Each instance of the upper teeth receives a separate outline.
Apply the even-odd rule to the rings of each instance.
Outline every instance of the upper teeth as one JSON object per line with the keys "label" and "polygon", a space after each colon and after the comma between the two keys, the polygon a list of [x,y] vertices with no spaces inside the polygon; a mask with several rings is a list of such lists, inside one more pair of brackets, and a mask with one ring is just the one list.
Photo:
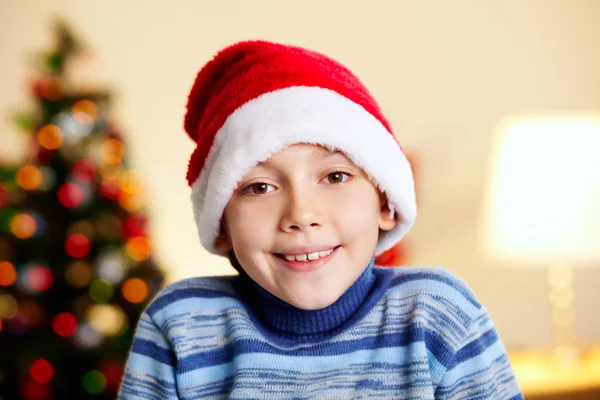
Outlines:
{"label": "upper teeth", "polygon": [[292,255],[284,255],[284,258],[289,261],[303,261],[307,262],[309,260],[315,260],[321,257],[324,257],[332,253],[333,249],[328,250],[324,251],[310,253],[306,254]]}

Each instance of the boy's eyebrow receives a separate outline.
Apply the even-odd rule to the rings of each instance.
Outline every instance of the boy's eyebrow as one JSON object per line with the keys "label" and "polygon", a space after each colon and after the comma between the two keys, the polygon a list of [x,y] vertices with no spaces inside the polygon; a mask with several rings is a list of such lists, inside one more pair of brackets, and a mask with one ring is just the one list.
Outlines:
{"label": "boy's eyebrow", "polygon": [[311,158],[318,160],[331,157],[337,156],[342,154],[342,152],[338,150],[332,151],[322,147],[320,147],[320,148],[314,151]]}

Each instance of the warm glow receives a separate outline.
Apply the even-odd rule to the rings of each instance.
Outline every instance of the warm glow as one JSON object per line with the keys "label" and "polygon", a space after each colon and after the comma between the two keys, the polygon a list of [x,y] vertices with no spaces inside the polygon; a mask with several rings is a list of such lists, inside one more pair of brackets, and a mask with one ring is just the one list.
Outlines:
{"label": "warm glow", "polygon": [[37,135],[37,139],[40,145],[45,148],[49,150],[54,150],[58,148],[62,145],[63,141],[63,133],[59,126],[53,125],[45,125],[38,131]]}
{"label": "warm glow", "polygon": [[109,139],[102,143],[100,149],[100,154],[103,161],[109,164],[120,164],[123,158],[125,150],[123,143],[117,139]]}
{"label": "warm glow", "polygon": [[136,236],[138,237],[133,237],[128,240],[126,246],[126,251],[129,256],[133,259],[137,261],[143,261],[147,259],[150,255],[151,247],[149,239],[143,236]]}
{"label": "warm glow", "polygon": [[16,269],[12,263],[8,261],[0,261],[0,286],[10,286],[16,281],[17,277]]}
{"label": "warm glow", "polygon": [[495,144],[493,162],[485,201],[483,238],[485,250],[495,258],[517,263],[528,263],[543,266],[558,260],[579,265],[592,263],[600,259],[600,118],[584,117],[552,118],[523,119],[512,121],[502,126]]}
{"label": "warm glow", "polygon": [[72,108],[73,118],[77,120],[80,124],[88,124],[93,123],[96,119],[98,115],[98,108],[95,103],[89,100],[84,99],[76,102]]}
{"label": "warm glow", "polygon": [[127,316],[122,310],[122,309],[114,305],[106,304],[96,304],[91,307],[87,313],[86,317],[92,328],[106,336],[112,336],[117,334],[127,322]]}
{"label": "warm glow", "polygon": [[35,234],[37,227],[35,219],[31,215],[27,214],[18,214],[13,217],[10,223],[10,228],[12,233],[19,238],[24,239],[29,238]]}
{"label": "warm glow", "polygon": [[43,179],[42,173],[40,169],[32,165],[26,165],[18,169],[16,177],[17,182],[23,189],[28,190],[33,190],[38,189]]}
{"label": "warm glow", "polygon": [[145,282],[138,278],[128,279],[123,285],[122,290],[123,297],[128,301],[135,304],[143,302],[147,298],[148,294],[148,288]]}

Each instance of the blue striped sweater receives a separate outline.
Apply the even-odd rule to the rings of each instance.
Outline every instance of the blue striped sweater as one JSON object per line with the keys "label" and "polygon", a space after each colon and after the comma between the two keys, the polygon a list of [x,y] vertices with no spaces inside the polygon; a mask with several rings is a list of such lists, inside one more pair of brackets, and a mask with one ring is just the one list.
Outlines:
{"label": "blue striped sweater", "polygon": [[353,285],[333,305],[321,310],[307,311],[298,309],[278,299],[258,286],[245,274],[227,277],[195,278],[178,282],[162,290],[147,308],[139,320],[118,399],[445,399],[523,399],[505,351],[488,313],[463,281],[451,273],[439,268],[380,268],[371,263]]}

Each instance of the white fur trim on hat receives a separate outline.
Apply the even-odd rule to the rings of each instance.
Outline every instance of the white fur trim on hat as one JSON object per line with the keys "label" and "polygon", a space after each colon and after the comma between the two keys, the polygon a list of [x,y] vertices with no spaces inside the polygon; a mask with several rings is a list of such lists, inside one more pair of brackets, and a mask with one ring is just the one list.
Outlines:
{"label": "white fur trim on hat", "polygon": [[221,254],[213,247],[220,230],[220,222],[224,209],[237,185],[249,169],[292,144],[299,143],[319,144],[339,149],[370,176],[394,206],[398,223],[391,231],[381,232],[376,249],[377,255],[394,246],[410,229],[416,217],[416,205],[413,175],[408,161],[398,144],[380,121],[361,106],[332,90],[316,87],[299,86],[285,88],[264,94],[246,103],[231,114],[217,133],[201,173],[192,186],[192,203],[201,241],[204,247],[213,254]]}

